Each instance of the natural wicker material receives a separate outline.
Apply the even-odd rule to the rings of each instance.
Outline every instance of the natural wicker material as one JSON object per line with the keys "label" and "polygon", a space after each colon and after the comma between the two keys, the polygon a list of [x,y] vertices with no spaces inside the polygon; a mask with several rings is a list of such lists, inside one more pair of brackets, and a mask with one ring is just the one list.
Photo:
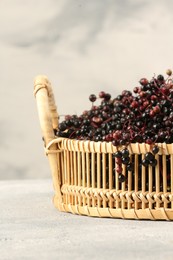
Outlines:
{"label": "natural wicker material", "polygon": [[85,215],[103,217],[125,218],[132,219],[173,220],[173,144],[159,143],[159,153],[155,156],[158,162],[156,167],[148,166],[148,168],[139,165],[146,152],[151,150],[150,145],[137,143],[128,145],[131,161],[135,163],[134,172],[130,172],[126,170],[126,166],[123,166],[123,174],[128,176],[127,181],[123,183],[118,182],[118,172],[114,173],[115,162],[112,158],[112,154],[118,149],[110,143],[104,142],[82,141],[55,137],[54,131],[58,126],[58,116],[50,81],[44,76],[38,76],[35,81],[35,86],[34,93],[37,101],[37,105],[42,132],[45,143],[45,152],[48,157],[51,169],[55,192],[54,203],[59,210]]}

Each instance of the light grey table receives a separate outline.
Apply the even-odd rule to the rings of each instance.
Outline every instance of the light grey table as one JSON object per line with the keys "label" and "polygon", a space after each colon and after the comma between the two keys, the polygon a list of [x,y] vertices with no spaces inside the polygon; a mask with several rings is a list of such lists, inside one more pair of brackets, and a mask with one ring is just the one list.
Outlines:
{"label": "light grey table", "polygon": [[173,260],[173,222],[159,221],[148,221],[94,218],[83,216],[73,215],[69,213],[63,213],[54,208],[52,202],[53,190],[51,180],[17,180],[15,181],[0,181],[0,259],[4,260],[9,259],[17,260],[38,259],[71,259],[75,260],[92,259],[115,259],[119,260],[124,259],[167,259]]}

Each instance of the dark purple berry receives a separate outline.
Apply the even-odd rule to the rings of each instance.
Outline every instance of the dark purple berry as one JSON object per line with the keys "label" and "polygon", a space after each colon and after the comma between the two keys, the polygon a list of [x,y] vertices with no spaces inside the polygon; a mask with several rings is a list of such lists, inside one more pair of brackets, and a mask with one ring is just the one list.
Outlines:
{"label": "dark purple berry", "polygon": [[129,163],[130,159],[129,157],[122,157],[122,163],[126,165]]}
{"label": "dark purple berry", "polygon": [[119,174],[118,179],[120,183],[121,181],[121,183],[126,181],[127,178],[125,178],[127,177],[122,174]]}
{"label": "dark purple berry", "polygon": [[145,155],[145,159],[149,161],[152,161],[154,159],[154,155],[150,152],[147,152]]}
{"label": "dark purple berry", "polygon": [[128,163],[126,167],[127,171],[133,171],[134,167],[134,166],[131,162],[129,163]]}
{"label": "dark purple berry", "polygon": [[99,94],[99,98],[104,98],[106,93],[103,91],[102,90]]}
{"label": "dark purple berry", "polygon": [[140,78],[140,84],[143,86],[147,85],[149,83],[147,79],[146,78],[142,78],[141,80]]}
{"label": "dark purple berry", "polygon": [[89,96],[89,100],[92,102],[95,102],[97,98],[96,95],[92,94]]}
{"label": "dark purple berry", "polygon": [[118,151],[112,154],[113,156],[113,158],[121,158],[122,156],[122,155],[121,151]]}
{"label": "dark purple berry", "polygon": [[163,82],[164,80],[164,79],[163,75],[158,75],[157,78],[158,81]]}
{"label": "dark purple berry", "polygon": [[109,101],[111,99],[111,95],[109,93],[105,93],[104,98],[104,100]]}
{"label": "dark purple berry", "polygon": [[149,165],[150,161],[145,158],[142,160],[142,165],[146,167]]}
{"label": "dark purple berry", "polygon": [[154,146],[152,150],[153,155],[154,154],[157,154],[159,151],[159,147],[158,146]]}
{"label": "dark purple berry", "polygon": [[150,165],[154,167],[157,165],[157,160],[155,159],[151,161],[150,160]]}
{"label": "dark purple berry", "polygon": [[62,131],[66,130],[67,128],[67,126],[65,122],[63,122],[59,124],[59,130]]}
{"label": "dark purple berry", "polygon": [[121,150],[122,157],[126,158],[129,157],[129,151],[126,147],[125,149]]}

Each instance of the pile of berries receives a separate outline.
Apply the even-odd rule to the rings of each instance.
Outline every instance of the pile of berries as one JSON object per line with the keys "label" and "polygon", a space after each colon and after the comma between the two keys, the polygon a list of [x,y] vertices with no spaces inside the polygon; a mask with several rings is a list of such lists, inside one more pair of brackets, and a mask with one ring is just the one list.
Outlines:
{"label": "pile of berries", "polygon": [[[149,144],[162,142],[171,143],[173,142],[173,86],[172,71],[168,70],[166,79],[161,75],[152,78],[150,81],[143,77],[139,82],[141,84],[133,89],[134,95],[131,91],[125,90],[115,98],[111,98],[111,95],[102,91],[97,97],[93,94],[89,96],[89,100],[92,102],[92,106],[90,110],[86,110],[80,115],[66,115],[64,120],[59,124],[59,128],[55,135],[62,137],[66,137],[71,139],[86,140],[101,141],[112,142],[113,146],[126,145],[130,143],[143,142]],[[100,98],[100,104],[96,106],[94,102]]]}
{"label": "pile of berries", "polygon": [[[80,140],[91,140],[96,142],[101,141],[112,142],[113,145],[119,147],[123,146],[127,147],[129,143],[145,143],[151,145],[153,150],[145,154],[145,158],[141,161],[142,165],[146,167],[150,165],[155,167],[157,163],[155,156],[158,153],[159,149],[156,143],[173,143],[173,84],[172,71],[167,69],[166,76],[161,75],[155,76],[150,80],[143,78],[139,81],[139,86],[136,86],[133,90],[133,94],[130,90],[125,90],[114,98],[112,98],[110,94],[102,91],[97,96],[93,94],[89,95],[89,99],[92,104],[91,109],[85,111],[80,115],[66,115],[64,120],[59,124],[59,128],[55,130],[56,136]],[[119,149],[113,156],[116,162],[116,170],[119,174],[120,182],[126,181],[122,174],[122,164],[125,164],[128,171],[132,171],[133,166],[130,160],[128,148],[121,150]],[[100,101],[99,105],[95,105],[95,100]]]}

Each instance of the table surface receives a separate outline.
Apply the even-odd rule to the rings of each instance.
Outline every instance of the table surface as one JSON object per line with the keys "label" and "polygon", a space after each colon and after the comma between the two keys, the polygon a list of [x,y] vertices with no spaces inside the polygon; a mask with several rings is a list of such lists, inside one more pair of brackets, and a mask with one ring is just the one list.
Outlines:
{"label": "table surface", "polygon": [[28,180],[0,181],[0,259],[26,260],[29,259],[57,259],[77,259],[81,260],[86,259],[144,259],[173,259],[173,222],[167,221],[153,221],[129,220],[104,218],[97,218],[75,215],[68,213],[59,212],[53,205],[52,201],[53,193],[52,181],[47,178],[42,180]]}

